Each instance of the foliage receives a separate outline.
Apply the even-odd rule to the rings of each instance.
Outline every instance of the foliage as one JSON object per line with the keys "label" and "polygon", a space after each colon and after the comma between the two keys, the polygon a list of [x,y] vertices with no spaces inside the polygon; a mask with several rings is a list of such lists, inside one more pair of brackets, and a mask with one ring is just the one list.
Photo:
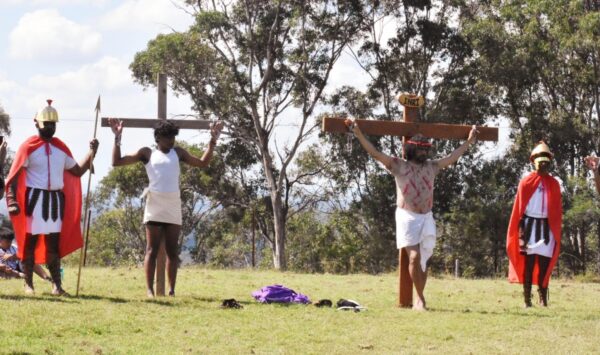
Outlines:
{"label": "foliage", "polygon": [[584,156],[598,152],[598,132],[600,116],[600,44],[600,17],[598,12],[585,7],[582,1],[521,0],[508,2],[469,2],[461,14],[465,37],[470,41],[476,54],[475,61],[480,68],[480,80],[496,87],[493,102],[497,110],[508,119],[512,128],[511,136],[514,140],[510,153],[521,161],[526,161],[532,148],[538,140],[545,139],[555,154],[555,173],[563,183],[563,208],[565,212],[563,239],[564,253],[560,260],[565,260],[568,272],[583,272],[586,267],[586,237],[591,236],[598,240],[597,228],[592,221],[596,220],[596,212],[592,202],[595,198],[581,179],[586,173],[582,160]]}
{"label": "foliage", "polygon": [[4,109],[2,105],[0,105],[0,132],[5,135],[10,135],[11,131],[10,126],[10,116]]}
{"label": "foliage", "polygon": [[[327,99],[336,115],[387,120],[399,120],[402,113],[394,102],[397,92],[413,92],[427,97],[427,103],[421,112],[421,121],[466,124],[479,124],[495,119],[498,113],[490,103],[492,97],[491,87],[478,80],[479,68],[471,61],[473,50],[459,28],[452,24],[460,8],[447,2],[383,2],[372,5],[373,14],[358,48],[354,53],[355,59],[372,79],[364,93],[349,87],[342,87]],[[485,182],[494,164],[487,164],[487,169],[477,169],[476,154],[465,155],[458,164],[443,171],[436,179],[434,212],[438,222],[440,241],[436,255],[432,261],[434,272],[446,272],[453,269],[455,257],[470,258],[469,263],[476,264],[473,275],[489,275],[491,270],[499,271],[502,227],[508,220],[505,212],[500,220],[495,209],[507,204],[506,193],[501,204],[487,204],[475,193],[467,192],[475,186],[485,185],[490,189],[486,196],[493,201],[499,184]],[[355,218],[364,225],[363,237],[372,251],[367,255],[370,265],[362,271],[370,272],[388,270],[398,263],[395,247],[395,180],[354,141],[349,149],[347,137],[322,134],[321,138],[330,148],[322,163],[330,165],[323,175],[334,183],[333,190],[345,194],[341,199],[349,198]],[[376,148],[384,153],[397,156],[401,154],[401,142],[396,137],[368,137]],[[435,156],[443,156],[457,147],[458,143],[440,140],[435,144]],[[381,42],[380,27],[386,20],[396,24],[396,30],[386,43]],[[520,171],[511,166],[503,171],[510,183],[514,183]],[[491,249],[485,245],[494,245],[494,262],[479,257],[477,253],[486,253]],[[465,240],[477,236],[481,243],[471,244]],[[489,206],[489,213],[479,215],[482,206]],[[344,210],[343,203],[335,202],[334,208]],[[490,225],[499,227],[492,231]]]}
{"label": "foliage", "polygon": [[[195,11],[196,23],[186,33],[161,36],[150,42],[146,50],[137,54],[131,68],[137,81],[145,85],[149,84],[159,70],[167,73],[172,80],[174,91],[190,95],[200,116],[214,116],[226,121],[231,137],[241,143],[252,155],[265,179],[261,188],[264,195],[269,196],[273,215],[267,238],[273,247],[273,262],[276,268],[286,269],[286,254],[285,249],[287,214],[295,200],[290,198],[297,180],[288,170],[301,145],[316,127],[309,120],[321,98],[331,70],[347,44],[353,41],[362,21],[359,1],[304,1],[288,0],[279,2],[249,1],[219,2],[188,1]],[[293,124],[291,144],[276,143],[276,128],[285,119]]]}
{"label": "foliage", "polygon": [[[122,263],[138,263],[142,261],[145,251],[145,230],[142,223],[144,206],[141,196],[148,183],[146,172],[141,163],[112,169],[106,177],[102,179],[93,198],[93,206],[97,211],[91,226],[89,248],[90,262],[94,264],[107,265]],[[180,247],[184,242],[184,238],[191,235],[200,241],[204,224],[211,213],[215,210],[229,205],[240,189],[232,180],[228,179],[224,173],[225,167],[217,152],[208,168],[204,169],[191,168],[183,163],[181,167],[180,180],[183,222],[180,238]],[[200,157],[203,153],[203,147],[181,143],[181,146],[193,155]]]}
{"label": "foliage", "polygon": [[563,197],[568,208],[564,213],[563,224],[563,236],[561,258],[564,262],[568,273],[579,273],[584,274],[589,271],[599,272],[600,268],[600,249],[598,249],[598,222],[600,219],[600,210],[595,194],[585,180],[580,178],[571,178],[567,183],[566,192]]}
{"label": "foliage", "polygon": [[[598,153],[600,108],[600,13],[587,1],[564,0],[472,1],[421,0],[351,1],[188,1],[196,22],[188,31],[156,36],[130,65],[135,79],[144,86],[152,85],[157,72],[167,73],[175,93],[189,95],[198,118],[224,119],[229,137],[208,170],[182,169],[182,180],[186,245],[195,261],[218,267],[243,267],[251,264],[253,232],[256,265],[301,271],[346,273],[357,272],[377,273],[394,269],[398,263],[394,229],[395,179],[360,147],[352,136],[320,133],[318,143],[307,145],[324,115],[396,120],[404,113],[394,99],[398,92],[412,92],[426,96],[426,106],[420,110],[420,121],[459,124],[493,124],[509,130],[510,142],[506,153],[489,155],[480,144],[472,148],[455,165],[441,172],[436,179],[434,213],[438,229],[438,245],[430,264],[432,274],[454,272],[454,262],[459,259],[461,275],[472,277],[502,275],[506,272],[505,235],[518,181],[529,168],[529,153],[538,140],[545,139],[555,154],[553,173],[562,183],[564,219],[563,247],[558,270],[562,274],[588,274],[600,271],[600,227],[597,196],[591,189],[581,157]],[[112,172],[95,195],[99,229],[92,230],[94,237],[115,244],[122,238],[131,242],[117,245],[127,257],[98,251],[91,241],[92,257],[110,264],[126,258],[137,263],[131,255],[143,252],[143,230],[140,223],[126,228],[124,222],[140,221],[142,204],[139,199],[145,174],[140,166]],[[370,79],[364,89],[345,85],[328,91],[330,74],[345,50]],[[389,155],[401,156],[401,141],[396,137],[368,137],[377,149]],[[437,140],[431,158],[444,157],[461,143],[457,141]],[[282,143],[283,130],[290,138]]]}

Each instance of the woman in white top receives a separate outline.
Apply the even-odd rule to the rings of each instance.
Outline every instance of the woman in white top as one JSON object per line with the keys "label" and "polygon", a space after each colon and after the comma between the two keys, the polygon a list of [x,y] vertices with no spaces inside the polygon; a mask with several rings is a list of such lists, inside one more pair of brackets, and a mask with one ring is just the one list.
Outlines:
{"label": "woman in white top", "polygon": [[170,290],[169,295],[174,297],[178,263],[178,240],[181,229],[181,204],[179,182],[179,162],[184,162],[191,166],[204,168],[208,166],[223,125],[220,121],[211,128],[211,139],[206,150],[201,158],[195,157],[181,147],[175,147],[175,137],[178,133],[179,129],[175,124],[167,120],[160,121],[155,127],[154,132],[155,141],[157,146],[154,150],[148,147],[143,147],[133,154],[121,156],[120,145],[123,128],[122,121],[114,119],[108,119],[115,137],[112,158],[112,165],[116,167],[142,162],[146,169],[149,180],[149,185],[144,192],[146,199],[144,218],[147,244],[144,264],[145,268],[148,297],[154,297],[154,277],[156,266],[156,259],[161,240],[165,240],[167,259],[167,270]]}

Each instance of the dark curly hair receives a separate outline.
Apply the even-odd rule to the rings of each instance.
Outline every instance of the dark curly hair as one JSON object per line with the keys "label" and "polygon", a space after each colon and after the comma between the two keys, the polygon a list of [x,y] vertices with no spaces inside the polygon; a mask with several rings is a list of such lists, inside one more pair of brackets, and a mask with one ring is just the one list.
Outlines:
{"label": "dark curly hair", "polygon": [[7,227],[0,227],[0,239],[11,241],[14,239],[14,231],[11,229]]}
{"label": "dark curly hair", "polygon": [[171,121],[167,120],[159,120],[159,122],[155,125],[154,130],[154,136],[156,141],[160,137],[174,137],[178,135],[179,131],[179,127]]}
{"label": "dark curly hair", "polygon": [[410,161],[414,159],[416,154],[416,151],[418,147],[417,145],[407,143],[410,141],[421,143],[430,143],[429,139],[420,134],[415,135],[405,142],[404,147],[405,156],[406,160]]}

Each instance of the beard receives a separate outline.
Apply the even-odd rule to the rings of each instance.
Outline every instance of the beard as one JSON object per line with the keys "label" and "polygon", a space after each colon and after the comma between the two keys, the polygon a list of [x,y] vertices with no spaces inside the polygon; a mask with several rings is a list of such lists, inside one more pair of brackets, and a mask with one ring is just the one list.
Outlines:
{"label": "beard", "polygon": [[542,164],[538,165],[536,164],[535,168],[538,173],[543,174],[548,174],[550,169],[550,168],[549,164]]}
{"label": "beard", "polygon": [[42,129],[40,129],[38,130],[41,137],[45,139],[49,139],[52,138],[55,133],[55,128],[52,128],[46,127]]}
{"label": "beard", "polygon": [[428,157],[425,155],[418,155],[414,157],[413,161],[419,164],[424,164],[426,162]]}

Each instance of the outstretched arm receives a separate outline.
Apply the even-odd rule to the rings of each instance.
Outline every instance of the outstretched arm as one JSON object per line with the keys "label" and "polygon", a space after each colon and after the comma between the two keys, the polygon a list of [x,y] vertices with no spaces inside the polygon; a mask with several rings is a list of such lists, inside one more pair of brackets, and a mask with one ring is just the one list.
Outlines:
{"label": "outstretched arm", "polygon": [[600,158],[598,157],[593,156],[589,156],[585,158],[584,159],[585,163],[588,168],[593,172],[595,184],[596,189],[599,194],[600,192],[600,171],[599,173],[598,169],[600,166]]}
{"label": "outstretched arm", "polygon": [[80,177],[84,175],[86,171],[90,168],[92,164],[93,158],[96,154],[99,144],[98,140],[94,138],[90,142],[90,149],[85,158],[70,169],[67,170],[74,175]]}
{"label": "outstretched arm", "polygon": [[346,125],[349,126],[361,144],[368,154],[381,163],[382,163],[389,171],[392,167],[393,158],[377,150],[371,143],[363,134],[359,127],[357,122],[353,120],[349,119],[346,121]]}
{"label": "outstretched arm", "polygon": [[145,147],[140,149],[135,153],[122,156],[120,148],[123,129],[122,121],[110,117],[108,121],[115,138],[112,153],[112,167],[123,166],[133,164],[141,161],[144,163],[148,162],[151,152],[149,148]]}
{"label": "outstretched arm", "polygon": [[468,137],[467,141],[455,150],[449,155],[441,159],[437,160],[438,165],[439,169],[445,168],[457,162],[459,158],[463,155],[471,144],[475,143],[477,136],[478,132],[475,125],[473,125]]}
{"label": "outstretched arm", "polygon": [[184,149],[180,148],[176,148],[180,160],[192,166],[197,167],[204,168],[208,166],[212,157],[218,139],[223,128],[223,124],[220,120],[216,124],[211,127],[211,139],[206,150],[201,158],[198,158],[192,155]]}

